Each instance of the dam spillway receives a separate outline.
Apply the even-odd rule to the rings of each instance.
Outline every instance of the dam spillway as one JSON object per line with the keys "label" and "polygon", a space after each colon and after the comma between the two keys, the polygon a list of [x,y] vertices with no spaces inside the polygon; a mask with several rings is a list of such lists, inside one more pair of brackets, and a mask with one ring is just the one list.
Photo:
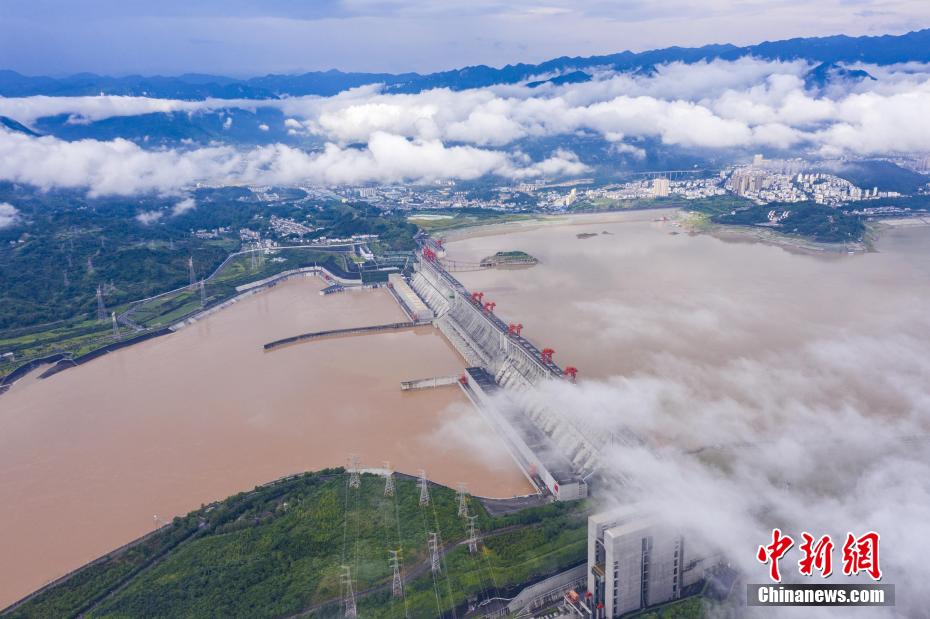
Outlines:
{"label": "dam spillway", "polygon": [[586,479],[597,468],[599,448],[603,441],[588,435],[580,423],[565,412],[557,410],[537,396],[538,389],[547,380],[565,380],[565,373],[546,353],[493,314],[493,306],[484,305],[443,267],[432,250],[417,258],[409,286],[434,313],[434,323],[472,368],[481,368],[482,381],[474,381],[479,373],[468,371],[472,378],[465,392],[496,429],[505,428],[512,454],[527,474],[559,499],[579,498],[587,495]]}

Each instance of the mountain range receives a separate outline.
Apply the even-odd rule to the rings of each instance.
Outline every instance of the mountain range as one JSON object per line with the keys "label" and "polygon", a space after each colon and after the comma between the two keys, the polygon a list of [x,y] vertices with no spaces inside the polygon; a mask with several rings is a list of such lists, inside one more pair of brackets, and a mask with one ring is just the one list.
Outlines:
{"label": "mountain range", "polygon": [[315,95],[329,96],[350,88],[377,83],[383,84],[388,92],[413,93],[440,87],[458,90],[501,84],[528,83],[536,87],[546,82],[561,83],[584,81],[591,78],[590,71],[599,69],[650,72],[658,65],[673,62],[692,63],[717,59],[732,60],[748,56],[771,60],[805,59],[819,65],[809,77],[810,85],[820,85],[831,76],[860,79],[869,77],[864,72],[839,70],[839,65],[858,62],[883,65],[905,62],[930,62],[930,28],[899,35],[849,37],[845,35],[814,38],[797,38],[745,46],[716,44],[693,48],[673,47],[641,52],[626,51],[614,54],[585,57],[560,57],[537,64],[519,63],[498,68],[482,65],[426,74],[355,73],[332,70],[290,75],[269,75],[244,79],[202,74],[187,74],[169,77],[132,75],[115,77],[85,73],[64,77],[25,76],[11,70],[0,70],[0,96],[17,97],[36,95],[61,96],[82,96],[104,94],[192,100],[210,97],[226,99],[267,99],[288,96]]}

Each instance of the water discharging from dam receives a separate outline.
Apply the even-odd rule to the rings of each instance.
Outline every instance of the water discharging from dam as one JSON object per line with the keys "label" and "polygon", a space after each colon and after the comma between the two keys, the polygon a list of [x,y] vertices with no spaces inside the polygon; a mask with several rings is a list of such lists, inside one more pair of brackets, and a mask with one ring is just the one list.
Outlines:
{"label": "water discharging from dam", "polygon": [[400,390],[402,380],[460,374],[465,364],[437,332],[428,326],[402,332],[319,340],[264,353],[263,343],[304,332],[400,321],[406,318],[385,289],[320,296],[321,279],[291,280],[249,298],[175,333],[114,353],[41,381],[30,375],[0,399],[0,607],[60,575],[152,529],[156,513],[162,520],[289,473],[343,465],[349,452],[360,454],[363,466],[379,467],[387,459],[398,471],[413,472],[424,467],[431,479],[452,486],[465,481],[473,493],[490,497],[530,493],[532,488],[456,386],[408,392]]}

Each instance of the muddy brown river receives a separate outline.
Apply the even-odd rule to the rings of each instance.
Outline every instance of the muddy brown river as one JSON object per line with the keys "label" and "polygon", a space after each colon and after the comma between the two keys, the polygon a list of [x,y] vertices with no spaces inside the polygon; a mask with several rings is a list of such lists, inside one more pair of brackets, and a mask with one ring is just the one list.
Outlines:
{"label": "muddy brown river", "polygon": [[384,289],[320,296],[322,281],[316,277],[289,281],[244,300],[178,332],[113,353],[41,381],[29,375],[0,398],[0,608],[54,578],[153,529],[156,515],[162,520],[288,474],[344,464],[350,452],[360,455],[362,466],[379,467],[388,459],[396,470],[413,473],[423,467],[431,479],[453,486],[461,480],[475,494],[500,497],[528,493],[531,487],[457,386],[401,393],[400,381],[461,373],[464,363],[432,326],[410,331],[312,341],[264,353],[263,343],[303,332],[401,321],[406,317]]}

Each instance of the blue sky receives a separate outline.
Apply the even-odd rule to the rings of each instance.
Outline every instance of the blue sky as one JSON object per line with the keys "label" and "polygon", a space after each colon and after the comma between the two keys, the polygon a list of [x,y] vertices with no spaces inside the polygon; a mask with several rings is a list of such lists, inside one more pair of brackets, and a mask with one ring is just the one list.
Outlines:
{"label": "blue sky", "polygon": [[335,68],[357,71],[431,71],[481,63],[496,65],[522,61],[538,61],[561,55],[586,55],[678,45],[697,45],[714,42],[748,43],[797,36],[898,33],[930,26],[930,2],[923,0],[635,0],[612,2],[601,0],[436,0],[270,0],[145,1],[137,0],[0,0],[0,66],[29,74],[64,74],[85,71],[113,74],[207,72],[238,76]]}

